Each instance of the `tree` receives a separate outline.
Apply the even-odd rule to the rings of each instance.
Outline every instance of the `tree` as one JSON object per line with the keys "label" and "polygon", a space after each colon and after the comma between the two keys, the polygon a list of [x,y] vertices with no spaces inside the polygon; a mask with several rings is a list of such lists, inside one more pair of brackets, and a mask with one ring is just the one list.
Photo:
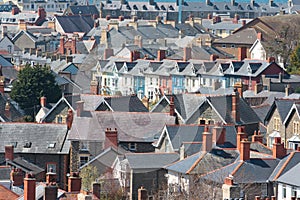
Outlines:
{"label": "tree", "polygon": [[300,72],[300,44],[298,44],[296,48],[295,48],[290,56],[290,64],[287,68],[287,71],[293,74],[299,74]]}
{"label": "tree", "polygon": [[92,183],[96,181],[97,178],[99,178],[99,174],[97,169],[96,167],[91,165],[87,165],[87,166],[83,168],[80,172],[80,176],[82,179],[82,189],[88,191],[92,190],[91,189]]}
{"label": "tree", "polygon": [[18,103],[21,108],[24,109],[25,113],[32,116],[34,114],[36,106],[39,104],[40,97],[44,96],[47,97],[47,101],[51,102],[55,102],[59,99],[61,95],[61,91],[58,85],[56,84],[54,75],[52,73],[49,67],[41,66],[32,66],[26,65],[18,74],[18,79],[13,83],[13,87],[11,93],[11,98]]}

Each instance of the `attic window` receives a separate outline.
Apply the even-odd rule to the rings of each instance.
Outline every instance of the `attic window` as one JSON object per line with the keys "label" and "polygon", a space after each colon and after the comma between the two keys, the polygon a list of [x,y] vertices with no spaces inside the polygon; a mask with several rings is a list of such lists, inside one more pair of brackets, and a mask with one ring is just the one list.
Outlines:
{"label": "attic window", "polygon": [[143,7],[143,10],[148,10],[146,5],[143,5],[142,9]]}
{"label": "attic window", "polygon": [[252,7],[249,5],[247,5],[247,9],[250,10],[252,10]]}
{"label": "attic window", "polygon": [[170,10],[174,10],[173,6],[171,4],[169,7]]}
{"label": "attic window", "polygon": [[240,5],[238,5],[238,9],[243,10],[243,7]]}
{"label": "attic window", "polygon": [[136,5],[133,5],[133,9],[135,10],[139,10],[138,9]]}
{"label": "attic window", "polygon": [[229,6],[227,5],[225,5],[225,10],[230,10]]}
{"label": "attic window", "polygon": [[160,10],[158,6],[156,5],[155,4],[155,9],[158,10]]}
{"label": "attic window", "polygon": [[163,10],[167,10],[166,9],[164,5],[161,5],[161,9]]}
{"label": "attic window", "polygon": [[31,148],[32,142],[26,142],[24,146],[24,148]]}
{"label": "attic window", "polygon": [[48,146],[48,148],[55,148],[56,143],[49,143]]}
{"label": "attic window", "polygon": [[215,5],[214,4],[213,9],[218,10],[218,7]]}
{"label": "attic window", "polygon": [[129,10],[131,10],[131,7],[128,5],[125,7]]}

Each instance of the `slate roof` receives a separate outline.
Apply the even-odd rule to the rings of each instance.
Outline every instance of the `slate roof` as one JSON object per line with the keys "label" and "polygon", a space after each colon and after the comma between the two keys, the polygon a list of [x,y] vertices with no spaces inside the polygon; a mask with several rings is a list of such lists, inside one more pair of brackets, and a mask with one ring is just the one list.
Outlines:
{"label": "slate roof", "polygon": [[119,152],[119,151],[112,147],[109,147],[102,152],[87,163],[80,167],[81,170],[88,166],[95,166],[98,170],[99,174],[103,174],[106,173],[108,168],[111,168],[117,156],[123,154],[123,152]]}
{"label": "slate roof", "polygon": [[185,159],[167,166],[166,169],[186,174],[203,174],[214,170],[232,163],[237,159],[239,154],[237,150],[235,149],[230,149],[214,148],[209,152],[202,152],[202,151]]}
{"label": "slate roof", "polygon": [[8,166],[0,166],[0,181],[3,180],[10,180],[10,176],[11,168]]}
{"label": "slate roof", "polygon": [[219,169],[213,172],[209,173],[202,177],[202,178],[210,180],[215,182],[222,183],[224,182],[224,179],[230,175],[232,175],[235,183],[264,183],[268,182],[269,178],[273,171],[276,167],[280,160],[276,159],[268,159],[254,158],[256,159],[251,159],[248,161],[238,161],[232,164]]}
{"label": "slate roof", "polygon": [[267,122],[271,116],[276,108],[278,109],[278,112],[282,122],[286,119],[286,117],[290,110],[294,102],[298,100],[292,99],[276,99],[272,105],[266,117]]}
{"label": "slate roof", "polygon": [[[69,154],[70,142],[66,140],[67,134],[67,128],[66,124],[45,124],[23,123],[0,123],[0,136],[1,140],[0,145],[0,152],[4,152],[5,145],[15,145],[14,152],[17,153],[29,153],[52,154],[59,154],[57,153],[65,154]],[[53,148],[51,144],[55,146]]]}
{"label": "slate roof", "polygon": [[99,16],[99,12],[95,5],[72,5],[70,6],[69,7],[70,11],[71,9],[72,14],[77,15],[93,15],[95,14]]}
{"label": "slate roof", "polygon": [[[19,110],[18,110],[15,104],[16,103],[11,102],[8,97],[1,94],[0,97],[0,114],[1,118],[5,120],[7,122],[14,121],[18,121],[25,115]],[[10,117],[5,115],[5,108],[7,103],[9,103],[10,107]]]}
{"label": "slate roof", "polygon": [[16,158],[12,161],[8,160],[7,163],[10,165],[22,170],[23,171],[27,173],[34,173],[32,174],[36,175],[45,171],[45,170],[36,165],[25,160],[21,157],[18,157]]}
{"label": "slate roof", "polygon": [[[149,111],[142,102],[136,95],[129,95],[131,96],[112,97],[104,97],[104,101],[112,108],[112,111],[125,112],[149,112]],[[98,108],[95,110],[99,110],[99,106]]]}
{"label": "slate roof", "polygon": [[162,130],[165,124],[175,124],[175,117],[162,113],[136,112],[121,112],[101,111],[87,112],[87,111],[83,113],[83,117],[75,117],[73,122],[69,137],[70,140],[79,140],[100,141],[104,141],[104,136],[106,128],[117,128],[118,132],[118,140],[120,141],[151,142],[155,141],[154,136]]}
{"label": "slate roof", "polygon": [[179,155],[176,153],[128,153],[130,154],[125,154],[126,158],[128,161],[129,165],[132,170],[147,169],[159,169],[164,167],[164,166],[174,162],[178,160],[179,159]]}
{"label": "slate roof", "polygon": [[228,36],[224,38],[218,39],[213,42],[213,44],[244,44],[252,46],[252,44],[256,41],[257,37],[257,33],[255,29],[253,28],[250,28],[243,30],[236,33]]}
{"label": "slate roof", "polygon": [[55,16],[56,20],[56,23],[60,24],[65,33],[82,32],[87,33],[91,30],[94,25],[94,20],[90,17],[92,16],[83,16],[74,15],[70,16]]}
{"label": "slate roof", "polygon": [[299,177],[295,176],[295,175],[299,173],[300,167],[300,163],[297,164],[284,174],[277,179],[276,182],[284,183],[285,184],[292,185],[298,187],[300,186],[300,181]]}

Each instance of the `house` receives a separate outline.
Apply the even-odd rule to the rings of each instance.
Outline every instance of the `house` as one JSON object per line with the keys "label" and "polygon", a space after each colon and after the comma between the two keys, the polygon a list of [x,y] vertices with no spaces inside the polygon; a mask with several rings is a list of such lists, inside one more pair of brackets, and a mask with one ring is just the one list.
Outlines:
{"label": "house", "polygon": [[[266,116],[266,119],[265,123],[267,127],[267,131],[266,135],[267,139],[267,143],[269,147],[272,147],[272,143],[273,144],[276,137],[280,137],[285,145],[285,147],[288,147],[288,142],[287,140],[292,137],[293,131],[292,124],[294,123],[290,124],[289,130],[292,131],[290,136],[288,137],[284,136],[287,134],[286,124],[284,123],[287,118],[288,114],[290,118],[291,114],[288,113],[290,112],[292,107],[293,107],[294,102],[298,101],[294,99],[276,99],[271,106],[271,107]],[[295,110],[294,108],[293,113]]]}
{"label": "house", "polygon": [[80,151],[84,150],[85,154],[81,157],[86,157],[87,153],[90,155],[89,160],[100,154],[103,150],[110,146],[118,146],[128,151],[135,152],[153,152],[155,148],[151,145],[156,139],[158,134],[165,124],[175,124],[175,117],[168,114],[162,113],[137,112],[99,111],[84,111],[84,101],[79,101],[77,107],[69,137],[72,144],[72,149],[71,164],[73,171],[77,171],[79,167],[75,164],[80,162],[81,156]]}
{"label": "house", "polygon": [[[70,143],[67,139],[68,135],[67,126],[64,124],[45,124],[23,123],[1,123],[1,136],[2,142],[0,146],[0,162],[2,163],[6,160],[5,157],[8,158],[12,165],[21,165],[21,163],[30,163],[35,165],[47,173],[52,170],[52,171],[57,173],[57,179],[61,188],[65,187],[67,182],[66,175],[68,173],[69,163],[69,159]],[[23,157],[21,159],[17,157]]]}
{"label": "house", "polygon": [[41,52],[45,52],[46,50],[46,42],[48,41],[42,40],[40,39],[29,32],[30,31],[25,30],[21,30],[12,38],[12,42],[20,49],[23,51],[26,49],[26,50],[30,49],[34,49],[39,51]]}
{"label": "house", "polygon": [[[120,171],[115,171],[114,174],[120,174],[120,182],[129,182],[127,189],[129,199],[137,199],[138,195],[138,189],[142,186],[149,191],[149,197],[152,195],[161,195],[158,190],[163,190],[167,183],[166,177],[165,176],[166,172],[163,168],[163,166],[167,165],[176,161],[179,159],[179,155],[176,153],[129,153],[124,155],[124,158],[116,164],[121,165]],[[117,166],[114,167],[117,169]]]}
{"label": "house", "polygon": [[230,95],[209,95],[187,94],[180,94],[172,96],[163,96],[156,105],[152,108],[151,112],[170,112],[173,103],[174,107],[174,111],[177,115],[180,124],[213,124],[219,122],[226,124],[233,124],[237,125],[244,124],[246,127],[246,133],[252,133],[256,130],[258,130],[258,125],[260,121],[255,113],[250,106],[246,103],[244,99],[239,97],[238,93],[236,92]]}

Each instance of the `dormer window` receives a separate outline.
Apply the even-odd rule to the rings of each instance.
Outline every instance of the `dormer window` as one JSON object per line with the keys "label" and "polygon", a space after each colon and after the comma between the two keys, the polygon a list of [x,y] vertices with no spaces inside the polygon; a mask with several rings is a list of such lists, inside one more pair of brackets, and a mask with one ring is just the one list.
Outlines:
{"label": "dormer window", "polygon": [[135,5],[133,5],[133,9],[136,10],[138,10],[138,7]]}
{"label": "dormer window", "polygon": [[24,148],[31,148],[32,142],[26,142],[24,146]]}
{"label": "dormer window", "polygon": [[167,10],[166,9],[164,5],[161,5],[161,9],[163,10]]}
{"label": "dormer window", "polygon": [[238,9],[241,10],[243,10],[243,7],[240,5],[238,5]]}
{"label": "dormer window", "polygon": [[143,10],[148,10],[146,5],[143,5],[142,9],[143,7]]}
{"label": "dormer window", "polygon": [[169,7],[170,10],[174,10],[173,6],[171,4]]}
{"label": "dormer window", "polygon": [[225,5],[225,10],[230,10],[229,6],[227,5]]}
{"label": "dormer window", "polygon": [[49,143],[48,146],[48,148],[55,148],[56,143],[54,141],[53,143]]}
{"label": "dormer window", "polygon": [[219,72],[222,73],[223,73],[223,71],[222,67],[219,67]]}

